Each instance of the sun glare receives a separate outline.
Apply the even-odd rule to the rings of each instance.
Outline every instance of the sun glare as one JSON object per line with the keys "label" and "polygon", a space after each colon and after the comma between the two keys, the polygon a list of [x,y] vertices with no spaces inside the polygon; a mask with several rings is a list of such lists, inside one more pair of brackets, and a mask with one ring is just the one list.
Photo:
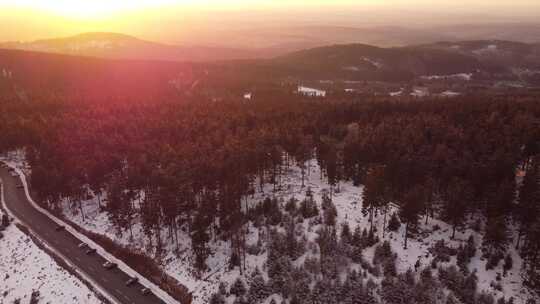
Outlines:
{"label": "sun glare", "polygon": [[133,0],[125,1],[97,0],[84,1],[68,0],[23,0],[19,1],[0,1],[0,4],[6,3],[13,6],[32,9],[65,17],[72,18],[92,19],[110,17],[115,14],[141,10],[147,8],[169,5],[175,3],[182,3],[187,4],[194,1],[190,0],[179,1],[163,0]]}
{"label": "sun glare", "polygon": [[39,12],[74,19],[98,19],[114,17],[119,14],[144,11],[142,10],[146,9],[187,8],[223,9],[232,8],[277,7],[297,6],[304,7],[308,4],[312,6],[347,4],[361,4],[365,5],[380,4],[381,2],[377,0],[290,0],[285,1],[281,0],[0,0],[0,9],[11,8],[17,8],[28,9]]}

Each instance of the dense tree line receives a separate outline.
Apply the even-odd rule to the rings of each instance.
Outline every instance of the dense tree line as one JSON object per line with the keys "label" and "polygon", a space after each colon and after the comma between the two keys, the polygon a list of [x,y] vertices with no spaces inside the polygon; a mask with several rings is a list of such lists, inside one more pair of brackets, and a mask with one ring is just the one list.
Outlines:
{"label": "dense tree line", "polygon": [[[331,205],[332,192],[339,191],[340,181],[349,180],[366,186],[363,195],[365,212],[371,222],[376,214],[383,214],[385,223],[395,221],[388,212],[390,203],[401,206],[399,217],[406,226],[406,236],[413,235],[419,222],[441,214],[454,228],[453,235],[467,222],[480,219],[480,228],[485,234],[483,250],[493,266],[505,257],[505,248],[510,245],[519,247],[526,261],[527,283],[536,288],[540,288],[540,221],[540,105],[534,97],[528,98],[467,96],[449,100],[393,101],[371,98],[361,101],[319,101],[286,94],[262,95],[250,102],[235,99],[215,101],[199,96],[185,97],[183,101],[139,102],[79,103],[55,94],[23,97],[14,90],[0,96],[0,148],[4,151],[25,146],[32,169],[31,185],[52,210],[57,208],[60,199],[68,199],[84,214],[81,198],[95,196],[121,233],[130,233],[135,217],[140,217],[147,238],[159,251],[165,240],[178,244],[178,229],[187,228],[190,233],[197,267],[204,271],[210,240],[220,238],[230,241],[235,262],[242,270],[246,255],[245,236],[251,210],[258,207],[246,205],[246,198],[270,182],[275,190],[280,189],[285,167],[298,165],[305,175],[313,158],[319,163],[330,187],[323,217],[328,228],[336,225]],[[313,212],[308,199],[298,207],[307,218]],[[263,212],[274,215],[271,202],[263,205]],[[520,227],[514,240],[510,233],[513,226]],[[285,249],[294,255],[295,246]]]}

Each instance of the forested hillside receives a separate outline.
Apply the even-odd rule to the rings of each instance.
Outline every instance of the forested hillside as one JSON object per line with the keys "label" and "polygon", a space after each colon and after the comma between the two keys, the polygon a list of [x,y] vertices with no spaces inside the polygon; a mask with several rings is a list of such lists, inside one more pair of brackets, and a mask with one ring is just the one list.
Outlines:
{"label": "forested hillside", "polygon": [[[211,100],[198,96],[165,99],[159,102],[124,103],[123,99],[99,103],[82,103],[43,91],[28,91],[23,99],[16,90],[7,89],[0,97],[0,151],[24,149],[31,169],[30,183],[44,205],[60,214],[65,204],[82,217],[82,226],[91,201],[99,204],[96,212],[105,214],[119,236],[144,239],[145,253],[156,258],[171,250],[170,260],[189,254],[195,277],[202,281],[212,274],[216,250],[225,246],[221,259],[229,270],[238,270],[239,283],[228,282],[211,298],[212,302],[260,303],[287,299],[288,303],[495,303],[526,303],[527,298],[501,301],[498,283],[509,271],[518,272],[523,279],[523,290],[540,291],[540,145],[540,106],[537,97],[511,97],[464,96],[452,99],[404,101],[376,98],[354,101],[315,100],[291,94],[262,94],[254,101],[233,99]],[[449,244],[433,244],[431,263],[416,266],[417,273],[400,268],[400,255],[412,254],[407,249],[438,233],[435,225],[426,230],[427,220],[448,226]],[[472,259],[482,257],[486,269],[501,269],[500,277],[480,290],[477,273],[467,267]],[[287,189],[287,174],[297,167],[301,197],[280,202],[277,194]],[[345,221],[354,214],[344,214],[352,202],[339,196],[344,187],[361,196],[362,216],[356,215],[357,223]],[[310,190],[314,164],[322,184],[316,194]],[[457,237],[471,236],[471,231],[476,231],[472,241],[454,242]],[[255,269],[246,266],[246,260],[260,259]],[[391,230],[404,241],[393,241]],[[190,244],[188,252],[177,250],[186,244]],[[524,263],[512,265],[517,257]],[[414,290],[404,296],[399,291]]]}
{"label": "forested hillside", "polygon": [[355,44],[322,47],[300,51],[277,58],[271,62],[272,67],[279,67],[288,70],[290,74],[300,77],[318,79],[374,80],[387,81],[407,81],[423,75],[448,75],[462,73],[469,73],[486,67],[474,57],[439,49],[409,47],[391,48],[381,48],[367,45]]}
{"label": "forested hillside", "polygon": [[[191,86],[193,82],[202,77],[202,67],[195,68],[192,64],[173,62],[169,62],[133,60],[107,60],[89,57],[59,55],[36,52],[0,49],[0,84],[12,88],[14,83],[21,91],[42,92],[46,95],[57,94],[58,99],[67,99],[74,103],[106,103],[114,100],[134,103],[143,100],[159,101],[176,93],[175,87]],[[11,85],[1,84],[7,80],[2,73],[8,73]]]}
{"label": "forested hillside", "polygon": [[246,49],[226,47],[182,46],[165,44],[147,41],[131,36],[117,33],[97,32],[91,32],[68,37],[40,40],[28,42],[0,42],[0,48],[22,50],[36,51],[60,54],[65,54],[81,56],[88,56],[113,59],[150,60],[181,61],[185,62],[202,61],[227,60],[245,58],[259,58],[267,56],[273,53],[266,49]]}
{"label": "forested hillside", "polygon": [[470,56],[493,66],[509,66],[530,69],[535,69],[539,67],[540,61],[540,49],[538,44],[529,44],[510,41],[494,40],[475,40],[471,41],[451,42],[443,42],[422,46],[422,48],[443,50]]}

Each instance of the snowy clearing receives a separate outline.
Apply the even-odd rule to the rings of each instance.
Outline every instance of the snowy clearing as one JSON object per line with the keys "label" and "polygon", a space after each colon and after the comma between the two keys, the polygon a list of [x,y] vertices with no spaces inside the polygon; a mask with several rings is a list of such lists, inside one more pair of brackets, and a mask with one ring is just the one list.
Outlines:
{"label": "snowy clearing", "polygon": [[[175,245],[171,242],[165,244],[164,252],[158,257],[144,236],[139,218],[133,228],[134,239],[130,239],[130,233],[126,231],[120,234],[110,221],[106,213],[99,211],[97,200],[93,199],[83,202],[86,219],[84,221],[77,208],[70,207],[66,199],[63,204],[64,215],[75,223],[93,232],[105,235],[119,243],[148,254],[155,258],[164,270],[190,289],[193,293],[195,304],[207,303],[210,296],[218,290],[220,282],[225,282],[230,286],[240,274],[238,267],[229,271],[228,262],[231,250],[229,243],[218,240],[211,243],[212,254],[207,261],[209,270],[202,275],[203,280],[199,279],[192,265],[193,260],[190,237],[185,231],[179,235],[179,253],[175,254]],[[428,251],[438,240],[444,240],[446,245],[455,248],[465,243],[472,234],[477,245],[477,253],[469,265],[469,270],[477,272],[479,290],[493,295],[496,299],[502,297],[515,297],[515,304],[523,304],[533,295],[522,287],[522,280],[520,271],[522,260],[514,248],[508,248],[514,262],[514,267],[503,277],[502,262],[491,270],[486,270],[486,260],[481,257],[480,246],[483,237],[472,229],[458,231],[454,240],[450,239],[452,231],[451,226],[441,220],[429,219],[427,226],[422,220],[417,238],[409,238],[408,249],[403,249],[404,239],[404,225],[396,232],[387,232],[384,239],[389,240],[393,250],[398,253],[397,269],[401,272],[414,268],[418,260],[423,267],[429,265],[434,257]],[[282,182],[282,188],[274,193],[272,185],[266,185],[262,192],[258,190],[254,196],[247,199],[250,204],[255,204],[267,197],[276,197],[282,203],[293,197],[302,200],[308,187],[313,191],[314,197],[320,207],[323,193],[330,190],[315,160],[311,160],[304,188],[301,182],[301,170],[297,167],[291,167]],[[362,212],[362,187],[356,187],[350,182],[342,182],[333,194],[332,199],[338,211],[337,224],[348,223],[353,230],[358,226],[369,229],[369,222]],[[264,251],[257,255],[247,254],[247,276],[258,267],[264,277],[268,277],[266,267],[267,252]],[[312,226],[307,219],[303,224],[308,241],[308,247],[315,242],[318,225]],[[247,240],[248,245],[256,244],[261,230],[250,224]],[[383,241],[382,234],[383,216],[379,214],[374,220],[378,235]],[[364,256],[368,262],[373,259],[375,245],[364,250]],[[495,290],[492,286],[497,280],[497,275],[501,275],[502,291]],[[295,262],[300,264],[309,254],[309,250]],[[442,265],[450,265],[455,263],[455,257],[450,261]],[[395,205],[388,214],[397,212]],[[230,296],[229,302],[234,301],[234,296]],[[163,236],[168,233],[164,229]],[[353,263],[351,267],[359,267]]]}

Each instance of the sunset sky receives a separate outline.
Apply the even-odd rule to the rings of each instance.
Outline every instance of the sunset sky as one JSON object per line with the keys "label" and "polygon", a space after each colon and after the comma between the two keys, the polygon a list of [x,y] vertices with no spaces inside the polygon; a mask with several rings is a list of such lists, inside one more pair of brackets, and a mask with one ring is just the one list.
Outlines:
{"label": "sunset sky", "polygon": [[66,0],[0,0],[0,41],[21,40],[29,40],[70,35],[91,31],[121,32],[163,42],[175,42],[191,32],[221,28],[249,27],[253,23],[259,26],[274,26],[289,22],[342,26],[389,25],[421,25],[436,22],[492,22],[496,21],[513,22],[531,22],[540,16],[540,0],[516,0],[512,1],[474,0],[465,1],[455,0],[397,0],[389,1],[367,0],[189,0],[139,0],[121,1],[99,0],[86,1]]}

